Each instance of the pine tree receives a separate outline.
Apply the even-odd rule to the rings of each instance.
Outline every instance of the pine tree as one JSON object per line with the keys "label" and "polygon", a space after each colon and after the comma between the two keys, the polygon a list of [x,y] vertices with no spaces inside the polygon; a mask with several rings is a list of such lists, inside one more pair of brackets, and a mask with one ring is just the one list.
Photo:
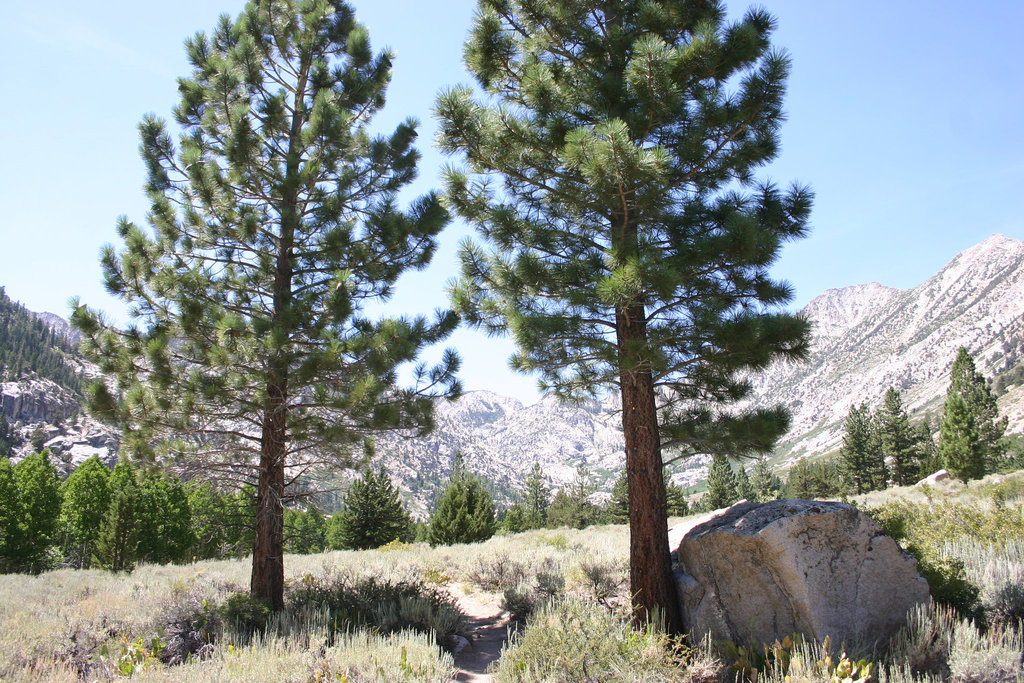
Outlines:
{"label": "pine tree", "polygon": [[7,573],[17,570],[19,562],[18,553],[22,547],[20,523],[22,516],[22,509],[19,489],[14,474],[14,469],[9,459],[0,456],[0,573]]}
{"label": "pine tree", "polygon": [[893,485],[906,486],[915,483],[919,476],[919,455],[918,434],[911,425],[903,405],[899,392],[893,387],[889,387],[884,396],[882,404],[875,413],[875,422],[882,458],[888,465],[889,478]]}
{"label": "pine tree", "polygon": [[841,465],[834,459],[824,459],[812,461],[801,460],[794,464],[788,475],[785,494],[787,498],[816,500],[837,497],[840,493],[840,477]]}
{"label": "pine tree", "polygon": [[109,486],[110,470],[99,460],[98,456],[93,456],[77,467],[61,486],[62,503],[59,524],[65,561],[77,568],[88,568],[95,552],[100,527],[110,505],[110,495]]}
{"label": "pine tree", "polygon": [[119,489],[113,494],[110,506],[104,518],[97,541],[95,562],[98,566],[114,571],[133,571],[136,562],[138,541],[137,520],[135,509],[136,498],[134,487]]}
{"label": "pine tree", "polygon": [[610,499],[606,506],[602,516],[605,523],[614,524],[624,524],[628,522],[629,518],[629,500],[628,479],[624,469],[615,482],[612,489]]}
{"label": "pine tree", "polygon": [[798,186],[785,193],[755,178],[755,171],[776,156],[788,59],[769,45],[775,20],[763,10],[752,10],[733,25],[719,4],[685,0],[583,0],[482,0],[465,51],[466,63],[489,99],[475,100],[469,87],[452,88],[437,99],[441,149],[464,158],[470,170],[448,169],[445,182],[452,207],[477,228],[483,243],[462,245],[462,276],[453,289],[453,301],[469,322],[495,333],[510,333],[519,350],[510,360],[516,370],[540,373],[542,388],[568,398],[619,390],[630,492],[630,587],[638,623],[660,610],[674,631],[682,629],[665,532],[666,509],[662,449],[691,453],[767,451],[789,423],[783,407],[729,415],[725,405],[750,394],[746,374],[781,358],[802,359],[807,353],[808,325],[803,318],[773,311],[792,298],[791,287],[768,276],[783,242],[805,234],[812,193]]}
{"label": "pine tree", "polygon": [[744,467],[740,463],[735,472],[736,486],[738,499],[754,502],[757,494],[747,473]]}
{"label": "pine tree", "polygon": [[[609,500],[601,514],[601,522],[612,524],[623,524],[629,521],[629,503],[628,480],[625,471],[622,471],[613,486]],[[667,472],[665,476],[666,498],[666,510],[668,516],[686,516],[691,511],[682,488],[671,484]]]}
{"label": "pine tree", "polygon": [[331,518],[328,542],[330,547],[338,549],[363,549],[376,548],[396,540],[408,540],[412,534],[411,517],[402,504],[398,491],[393,485],[385,469],[382,465],[376,473],[369,466],[364,470],[362,478],[353,482],[345,497],[343,510]]}
{"label": "pine tree", "polygon": [[712,458],[707,477],[707,504],[712,510],[730,506],[739,499],[738,484],[735,473],[725,455],[716,454]]}
{"label": "pine tree", "polygon": [[919,468],[919,477],[924,478],[944,468],[944,464],[938,453],[937,446],[933,437],[934,430],[930,419],[927,417],[915,426],[917,449],[917,460]]}
{"label": "pine tree", "polygon": [[583,463],[577,467],[576,473],[572,481],[557,492],[548,510],[548,525],[554,527],[565,527],[581,529],[595,522],[597,517],[597,508],[588,500],[597,488],[592,484],[589,470]]}
{"label": "pine tree", "polygon": [[775,474],[766,457],[761,457],[756,462],[751,479],[751,483],[755,493],[754,501],[758,502],[765,502],[779,499],[782,493],[784,486],[782,480]]}
{"label": "pine tree", "polygon": [[678,486],[671,484],[666,476],[666,502],[667,514],[670,516],[687,516],[690,512],[690,508],[682,488]]}
{"label": "pine tree", "polygon": [[373,137],[369,121],[382,106],[391,70],[390,53],[373,54],[366,32],[344,0],[252,0],[235,22],[224,16],[211,35],[200,33],[185,43],[193,74],[178,81],[181,100],[173,115],[181,130],[176,147],[164,122],[150,115],[140,125],[142,153],[148,169],[151,235],[123,218],[116,229],[126,245],[120,253],[108,245],[102,257],[106,287],[127,304],[133,318],[128,329],[118,329],[76,301],[72,321],[82,333],[88,354],[116,384],[117,398],[100,382],[89,387],[90,411],[119,421],[132,456],[166,456],[204,473],[245,471],[257,490],[251,592],[275,609],[283,608],[283,509],[286,482],[299,467],[351,463],[352,444],[374,430],[431,428],[434,397],[457,395],[457,356],[449,350],[436,368],[417,367],[412,387],[395,387],[398,368],[415,360],[421,349],[445,339],[458,323],[455,314],[440,311],[435,318],[367,318],[366,305],[389,297],[401,273],[428,265],[448,215],[434,194],[415,199],[407,212],[397,207],[397,194],[416,176],[415,121],[405,121],[390,135]]}
{"label": "pine tree", "polygon": [[61,507],[59,475],[49,458],[49,449],[30,455],[14,466],[13,471],[20,501],[19,546],[15,551],[15,567],[17,571],[36,573],[48,569],[47,553],[57,540],[58,521]]}
{"label": "pine tree", "polygon": [[492,497],[480,479],[465,470],[461,456],[457,456],[450,481],[437,500],[434,513],[431,517],[427,537],[431,546],[478,542],[486,540],[494,534],[496,524]]}
{"label": "pine tree", "polygon": [[975,422],[975,417],[968,403],[958,393],[952,392],[947,398],[941,423],[938,450],[941,458],[950,474],[964,482],[983,477],[985,473],[985,453],[984,446]]}
{"label": "pine tree", "polygon": [[527,530],[526,523],[526,512],[522,503],[515,503],[506,510],[499,523],[500,529],[507,534],[518,533]]}
{"label": "pine tree", "polygon": [[[983,466],[982,472],[978,477],[998,469],[1005,454],[1003,439],[1007,424],[1007,418],[999,418],[997,404],[989,382],[976,369],[975,363],[965,347],[960,347],[951,369],[950,385],[947,391],[947,400],[942,423],[949,408],[949,399],[954,394],[962,398],[971,414],[978,444],[971,447],[980,449]],[[954,440],[961,437],[953,436]]]}
{"label": "pine tree", "polygon": [[859,405],[851,405],[844,424],[843,444],[840,453],[841,472],[849,487],[857,494],[885,487],[886,474],[884,458],[870,409],[865,402]]}
{"label": "pine tree", "polygon": [[524,496],[525,516],[523,521],[524,529],[531,529],[544,528],[547,523],[547,511],[550,504],[550,489],[546,484],[540,464],[535,462],[525,481],[525,492]]}

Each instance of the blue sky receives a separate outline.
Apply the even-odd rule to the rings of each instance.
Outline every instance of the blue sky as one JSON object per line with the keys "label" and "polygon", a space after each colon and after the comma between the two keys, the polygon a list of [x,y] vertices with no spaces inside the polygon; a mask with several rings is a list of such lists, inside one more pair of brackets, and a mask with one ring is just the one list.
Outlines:
{"label": "blue sky", "polygon": [[[780,23],[773,43],[789,51],[793,60],[780,158],[762,174],[783,185],[795,180],[810,184],[817,194],[810,237],[787,246],[774,273],[795,285],[797,308],[826,289],[874,281],[899,288],[918,285],[957,253],[996,232],[1024,240],[1024,38],[1024,2],[995,0],[975,4],[947,0],[850,3],[781,0],[766,3]],[[239,1],[180,0],[174,3],[124,2],[83,3],[57,0],[42,4],[6,3],[0,10],[0,82],[4,96],[0,125],[0,285],[29,308],[67,314],[67,298],[76,294],[91,305],[117,313],[118,307],[102,289],[97,255],[102,243],[115,241],[114,220],[122,213],[142,223],[147,208],[141,190],[144,173],[137,151],[136,123],[149,111],[168,118],[176,99],[176,78],[188,72],[181,41],[188,35],[211,28],[220,13],[238,14]],[[439,88],[470,80],[461,65],[461,47],[476,3],[470,1],[354,0],[358,18],[368,26],[374,48],[391,47],[397,56],[386,109],[376,120],[383,130],[410,115],[420,119],[422,160],[416,192],[437,186],[437,169],[445,160],[430,145],[435,127],[429,112]],[[505,341],[462,329],[450,341],[463,355],[466,389],[488,389],[535,400],[534,378],[511,375],[504,362],[512,347]],[[442,236],[442,246],[430,270],[405,277],[389,310],[424,313],[444,304],[443,283],[456,272],[455,246],[469,229],[454,223]],[[748,4],[731,1],[730,12],[739,14]]]}

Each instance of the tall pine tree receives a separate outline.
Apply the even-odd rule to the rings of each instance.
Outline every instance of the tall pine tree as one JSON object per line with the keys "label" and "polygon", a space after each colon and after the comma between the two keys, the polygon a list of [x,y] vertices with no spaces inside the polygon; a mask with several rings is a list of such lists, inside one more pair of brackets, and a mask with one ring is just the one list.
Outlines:
{"label": "tall pine tree", "polygon": [[707,483],[708,487],[706,505],[712,510],[729,506],[736,502],[739,498],[738,483],[736,476],[728,460],[724,455],[717,454],[712,457],[712,461],[708,468]]}
{"label": "tall pine tree", "polygon": [[494,534],[496,527],[493,499],[481,479],[466,470],[462,456],[457,452],[448,484],[437,499],[434,513],[431,517],[427,534],[427,539],[432,546],[485,541]]}
{"label": "tall pine tree", "polygon": [[110,502],[99,530],[94,561],[98,566],[115,571],[131,571],[134,567],[137,559],[138,541],[138,515],[137,511],[138,485],[135,471],[129,460],[122,456],[109,478]]}
{"label": "tall pine tree", "polygon": [[729,415],[724,406],[749,394],[748,374],[780,358],[799,359],[807,354],[807,321],[775,310],[792,298],[791,288],[768,275],[783,243],[805,234],[812,193],[798,186],[785,193],[754,175],[777,155],[788,58],[769,44],[776,21],[764,10],[751,10],[737,23],[728,22],[722,5],[694,0],[481,0],[465,51],[466,63],[487,96],[477,100],[469,87],[456,87],[439,96],[440,147],[463,158],[469,168],[446,171],[447,194],[454,209],[477,228],[482,242],[462,245],[462,276],[453,289],[454,300],[469,322],[495,333],[510,332],[519,349],[510,361],[515,370],[540,373],[542,388],[570,397],[620,390],[627,473],[633,504],[630,510],[630,579],[636,620],[646,621],[658,610],[676,631],[682,628],[665,533],[666,496],[662,474],[662,449],[696,452],[768,450],[787,425],[788,415],[782,407]]}
{"label": "tall pine tree", "polygon": [[382,106],[391,71],[391,54],[372,52],[367,33],[344,0],[252,0],[235,22],[225,15],[211,34],[198,33],[185,44],[193,72],[178,82],[182,100],[173,113],[180,132],[176,146],[163,120],[148,115],[139,127],[147,170],[150,234],[123,218],[116,229],[126,245],[120,253],[108,245],[102,256],[106,288],[127,303],[133,319],[127,329],[118,329],[84,306],[75,306],[73,322],[84,335],[90,356],[116,383],[117,397],[101,383],[90,387],[91,410],[121,422],[126,447],[136,455],[164,455],[208,475],[247,479],[257,489],[251,592],[275,608],[283,607],[283,515],[287,483],[299,470],[318,464],[350,463],[351,444],[376,429],[430,429],[434,397],[457,394],[457,356],[449,350],[436,368],[417,367],[413,387],[396,387],[398,367],[414,361],[420,350],[447,337],[458,322],[454,314],[439,311],[435,317],[369,319],[363,312],[369,302],[386,300],[402,272],[427,266],[448,216],[435,195],[418,197],[407,212],[397,207],[396,196],[415,177],[415,121],[405,121],[391,135],[371,136],[370,120]]}
{"label": "tall pine tree", "polygon": [[523,521],[523,529],[530,529],[543,528],[547,522],[547,513],[550,503],[550,489],[546,483],[540,464],[535,462],[525,482],[524,506],[525,510]]}
{"label": "tall pine tree", "polygon": [[755,495],[754,502],[765,502],[778,499],[782,494],[784,485],[780,477],[776,475],[768,461],[767,457],[762,456],[756,461],[751,480]]}
{"label": "tall pine tree", "polygon": [[[976,435],[977,443],[971,445],[970,451],[977,450],[982,462],[979,478],[988,472],[996,471],[1006,452],[1003,440],[1008,419],[999,417],[997,403],[989,382],[977,370],[973,359],[965,347],[959,347],[951,369],[950,385],[947,391],[947,398],[940,426],[946,423],[948,417],[952,418],[951,423],[959,423],[963,421],[961,416],[952,417],[950,411],[960,410],[951,406],[950,400],[953,395],[959,396],[964,402],[970,415]],[[963,432],[959,430],[949,440],[960,440],[963,436]],[[972,465],[970,469],[973,479],[978,468]],[[940,445],[943,441],[940,428]]]}
{"label": "tall pine tree", "polygon": [[902,486],[911,485],[917,481],[920,470],[919,462],[920,450],[918,433],[911,425],[898,391],[893,387],[889,387],[884,396],[883,401],[874,416],[877,439],[883,460],[887,465],[889,479],[893,485]]}
{"label": "tall pine tree", "polygon": [[842,475],[847,483],[847,487],[857,494],[885,487],[886,474],[884,457],[879,446],[871,411],[866,403],[851,405],[844,424],[843,440],[839,458]]}
{"label": "tall pine tree", "polygon": [[951,392],[946,401],[940,425],[940,434],[938,448],[939,455],[950,474],[964,482],[983,477],[985,473],[985,452],[980,434],[975,421],[975,416],[969,405],[960,394]]}

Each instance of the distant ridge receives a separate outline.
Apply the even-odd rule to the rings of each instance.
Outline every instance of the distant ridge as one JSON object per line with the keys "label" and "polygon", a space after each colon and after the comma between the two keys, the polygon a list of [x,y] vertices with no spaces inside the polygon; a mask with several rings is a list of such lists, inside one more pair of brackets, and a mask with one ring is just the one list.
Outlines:
{"label": "distant ridge", "polygon": [[[1024,242],[996,234],[952,258],[939,272],[914,289],[898,290],[874,283],[827,291],[810,302],[802,311],[815,324],[812,352],[807,364],[777,365],[755,379],[755,403],[783,402],[793,410],[793,427],[781,444],[780,453],[792,458],[829,451],[840,446],[841,425],[851,404],[863,402],[876,403],[889,385],[901,390],[910,411],[936,410],[944,397],[951,363],[959,346],[966,346],[986,376],[998,376],[1021,362],[1024,354]],[[1012,424],[1019,424],[1022,417],[1014,399],[1007,404]]]}
{"label": "distant ridge", "polygon": [[[900,390],[915,419],[930,411],[937,417],[948,383],[949,370],[957,348],[965,345],[986,377],[999,377],[1024,363],[1024,242],[996,234],[955,256],[931,278],[913,289],[895,289],[876,282],[824,291],[801,310],[813,324],[814,335],[810,357],[805,364],[778,364],[752,379],[755,405],[784,404],[792,410],[792,429],[781,441],[773,459],[783,464],[835,450],[840,445],[842,424],[850,405],[864,401],[875,406],[890,385]],[[601,489],[608,492],[624,460],[617,396],[570,407],[549,396],[530,406],[490,391],[473,391],[454,402],[438,403],[435,432],[423,438],[391,433],[379,437],[377,450],[406,496],[422,514],[447,478],[455,452],[462,452],[468,467],[491,481],[500,502],[512,499],[535,461],[556,487],[571,480],[579,464],[588,465]],[[68,426],[63,446],[69,467],[77,463],[90,448],[115,453],[116,435],[99,434],[90,422],[89,434],[80,425]],[[3,388],[7,405],[32,406],[42,416],[57,408],[54,392],[9,382]],[[1000,399],[1000,410],[1010,418],[1010,432],[1024,430],[1024,386],[1014,385]],[[687,486],[702,480],[707,458],[694,458],[673,476],[676,482]],[[66,322],[52,314],[36,314],[57,330],[66,330]],[[38,395],[40,399],[31,404],[24,397]]]}

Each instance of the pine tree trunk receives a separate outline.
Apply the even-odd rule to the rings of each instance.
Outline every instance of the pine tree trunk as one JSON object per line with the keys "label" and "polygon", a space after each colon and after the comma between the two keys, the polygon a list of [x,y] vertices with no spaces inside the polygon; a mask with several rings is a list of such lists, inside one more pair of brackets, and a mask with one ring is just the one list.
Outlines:
{"label": "pine tree trunk", "polygon": [[[254,596],[262,598],[274,611],[284,608],[283,533],[284,469],[287,451],[287,428],[289,364],[286,352],[280,350],[270,363],[270,379],[267,386],[268,396],[264,414],[257,498],[251,592]],[[273,290],[274,329],[271,333],[281,344],[291,336],[289,317],[292,304],[293,254],[294,238],[298,225],[298,190],[300,182],[301,131],[305,118],[305,91],[311,58],[305,53],[300,61],[293,103],[294,110],[290,128],[288,153],[280,207],[281,217]]]}
{"label": "pine tree trunk", "polygon": [[250,591],[253,596],[261,598],[275,611],[284,608],[283,525],[284,465],[286,444],[286,389],[283,383],[275,383],[268,387],[268,402],[265,410],[257,493],[254,548]]}
{"label": "pine tree trunk", "polygon": [[[634,368],[625,357],[621,374],[622,423],[625,442],[626,466],[629,495],[630,559],[630,584],[635,624],[641,625],[660,618],[670,633],[683,633],[682,616],[671,566],[666,524],[666,496],[653,380],[649,369]],[[634,304],[627,311],[618,313],[616,322],[619,351],[627,354],[633,342],[646,341],[647,331],[643,304]]]}

